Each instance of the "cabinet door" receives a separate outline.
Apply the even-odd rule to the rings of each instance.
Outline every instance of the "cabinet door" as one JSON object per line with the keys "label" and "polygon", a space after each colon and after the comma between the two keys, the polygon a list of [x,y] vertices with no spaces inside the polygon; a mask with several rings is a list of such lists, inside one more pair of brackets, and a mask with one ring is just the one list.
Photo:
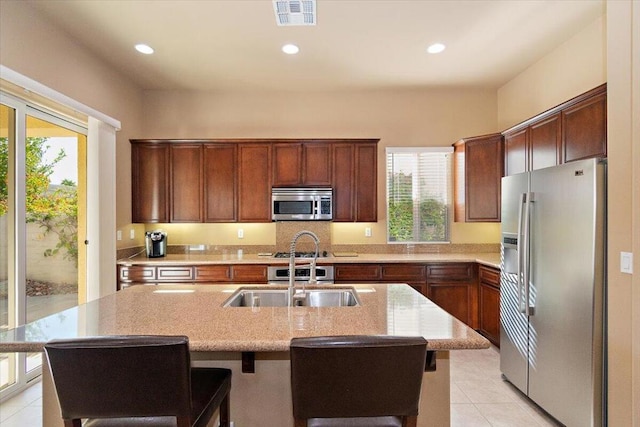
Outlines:
{"label": "cabinet door", "polygon": [[150,223],[169,221],[168,207],[169,193],[169,146],[165,144],[142,144],[132,143],[131,147],[132,163],[132,221]]}
{"label": "cabinet door", "polygon": [[462,321],[472,328],[477,328],[478,310],[478,299],[476,267],[476,263],[445,263],[441,264],[428,264],[426,268],[427,276],[427,290],[428,298],[455,317]]}
{"label": "cabinet door", "polygon": [[194,268],[195,272],[194,276],[196,281],[201,282],[231,282],[231,265],[207,265],[205,266],[197,266]]}
{"label": "cabinet door", "polygon": [[607,129],[606,110],[606,92],[580,102],[562,112],[563,157],[565,162],[594,157],[606,157],[607,153],[606,146],[606,133]]}
{"label": "cabinet door", "polygon": [[303,184],[310,186],[331,186],[332,179],[331,154],[331,145],[322,143],[305,143],[303,146]]}
{"label": "cabinet door", "polygon": [[422,294],[427,296],[427,292],[425,270],[425,266],[422,264],[402,263],[404,264],[382,264],[382,281],[389,283],[407,283]]}
{"label": "cabinet door", "polygon": [[170,222],[203,222],[202,196],[203,192],[202,177],[202,144],[171,144],[170,150]]}
{"label": "cabinet door", "polygon": [[428,283],[428,298],[456,318],[471,327],[475,327],[474,310],[474,301],[471,288],[468,283],[458,282],[442,282],[440,283]]}
{"label": "cabinet door", "polygon": [[[460,146],[456,146],[455,165],[456,177],[464,173],[463,179],[458,178],[456,182],[456,221],[463,219],[467,222],[500,222],[501,212],[501,180],[503,173],[503,139],[501,133],[474,138],[466,139],[461,143],[464,147],[464,161],[460,165]],[[464,205],[464,217],[460,210]],[[464,191],[464,196],[460,197],[460,191]],[[464,183],[463,187],[460,182]]]}
{"label": "cabinet door", "polygon": [[302,171],[303,145],[300,143],[277,143],[273,145],[273,186],[291,186],[302,185]]}
{"label": "cabinet door", "polygon": [[355,221],[360,222],[377,222],[377,144],[358,144],[356,147],[355,193],[356,203],[356,216]]}
{"label": "cabinet door", "polygon": [[344,282],[371,281],[378,281],[382,279],[381,270],[381,266],[377,264],[339,264],[334,266],[334,278],[336,282]]}
{"label": "cabinet door", "polygon": [[479,266],[479,331],[495,345],[499,347],[500,331],[500,271],[496,269],[483,266]]}
{"label": "cabinet door", "polygon": [[516,132],[504,135],[505,165],[505,175],[512,175],[528,171],[528,146],[527,142],[528,136],[528,128],[526,128]]}
{"label": "cabinet door", "polygon": [[500,329],[499,303],[500,299],[500,294],[499,289],[480,281],[479,288],[479,331],[495,345],[499,347]]}
{"label": "cabinet door", "polygon": [[561,127],[560,112],[540,122],[530,125],[530,170],[534,170],[557,165],[561,163],[560,155],[561,151]]}
{"label": "cabinet door", "polygon": [[332,162],[333,166],[332,174],[333,196],[333,202],[334,206],[333,219],[334,222],[347,222],[354,221],[355,217],[354,212],[354,199],[355,195],[354,188],[354,174],[355,154],[354,145],[349,143],[337,143],[332,146],[333,154],[333,158]]}
{"label": "cabinet door", "polygon": [[241,143],[238,147],[238,179],[239,183],[238,218],[238,222],[271,222],[271,145],[266,143],[262,144]]}
{"label": "cabinet door", "polygon": [[232,278],[233,282],[238,283],[254,283],[267,284],[267,265],[232,265]]}
{"label": "cabinet door", "polygon": [[193,270],[192,266],[157,266],[157,280],[166,282],[179,281],[191,281],[194,279]]}
{"label": "cabinet door", "polygon": [[235,169],[237,162],[237,148],[235,144],[206,144],[204,147],[204,192],[205,222],[235,222],[236,218],[236,202],[237,194],[236,187]]}

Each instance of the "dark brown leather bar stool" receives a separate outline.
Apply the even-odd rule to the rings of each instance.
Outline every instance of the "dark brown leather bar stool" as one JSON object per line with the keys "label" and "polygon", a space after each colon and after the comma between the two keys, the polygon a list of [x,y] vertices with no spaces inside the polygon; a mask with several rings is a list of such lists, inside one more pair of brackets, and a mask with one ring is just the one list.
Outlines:
{"label": "dark brown leather bar stool", "polygon": [[202,427],[208,424],[219,407],[220,409],[220,426],[229,427],[229,394],[231,386],[231,371],[227,369],[211,368],[191,368],[188,341],[186,336],[111,336],[50,341],[44,348],[60,405],[65,426],[81,427],[81,419],[88,419],[84,426],[153,426]]}
{"label": "dark brown leather bar stool", "polygon": [[422,380],[426,359],[426,340],[420,337],[367,336],[331,336],[327,337],[293,338],[290,345],[293,412],[296,427],[309,426],[317,427],[332,426],[391,427],[416,426]]}

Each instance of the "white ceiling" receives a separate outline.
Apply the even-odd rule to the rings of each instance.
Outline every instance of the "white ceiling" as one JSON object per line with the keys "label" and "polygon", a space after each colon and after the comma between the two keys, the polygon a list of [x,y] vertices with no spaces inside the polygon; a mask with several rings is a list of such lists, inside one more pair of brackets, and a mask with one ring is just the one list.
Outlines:
{"label": "white ceiling", "polygon": [[[367,0],[317,0],[317,26],[280,27],[276,24],[271,0],[66,0],[62,1],[32,0],[32,4],[49,16],[53,22],[145,89],[212,90],[335,90],[437,86],[468,86],[499,87],[606,12],[603,0],[501,0],[495,1]],[[439,55],[426,54],[426,47],[435,41],[447,44],[447,49]],[[138,54],[132,46],[141,42],[151,45],[157,52],[150,56]],[[300,54],[293,56],[284,55],[279,48],[286,43],[296,43],[300,48]]]}

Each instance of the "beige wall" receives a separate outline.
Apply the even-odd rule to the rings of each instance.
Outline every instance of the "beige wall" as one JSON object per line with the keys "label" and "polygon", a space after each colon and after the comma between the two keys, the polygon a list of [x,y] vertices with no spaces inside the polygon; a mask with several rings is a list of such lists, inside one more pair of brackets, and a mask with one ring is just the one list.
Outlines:
{"label": "beige wall", "polygon": [[[609,426],[640,426],[640,109],[640,3],[625,1],[609,1],[607,10],[608,140],[609,181],[608,190],[608,245],[609,257],[608,288],[609,402]],[[635,256],[634,275],[620,273],[620,251],[633,252]]]}
{"label": "beige wall", "polygon": [[117,134],[116,140],[117,184],[116,190],[117,222],[118,227],[131,222],[131,205],[130,150],[128,140],[138,135],[141,122],[142,108],[142,91],[125,76],[116,72],[108,65],[65,33],[50,25],[44,17],[25,2],[19,1],[0,1],[0,64],[39,82],[107,115],[121,121],[122,128]]}
{"label": "beige wall", "polygon": [[[496,113],[497,100],[495,90],[464,88],[460,89],[419,89],[400,91],[309,92],[305,93],[271,92],[256,93],[182,92],[155,91],[145,92],[143,131],[140,138],[380,138],[378,157],[378,223],[366,225],[373,227],[373,237],[365,238],[362,224],[341,225],[342,233],[333,233],[333,243],[377,244],[386,242],[385,173],[385,146],[448,146],[462,137],[486,134],[497,130]],[[456,243],[497,243],[499,239],[497,224],[453,224],[452,241]],[[217,225],[203,225],[184,229],[196,239],[200,236],[226,236],[229,227]],[[252,240],[253,244],[268,244],[274,239],[272,227],[265,227],[262,235]],[[213,240],[199,243],[219,244],[225,242]],[[232,244],[249,243],[236,241]]]}
{"label": "beige wall", "polygon": [[601,84],[606,82],[606,17],[601,17],[525,70],[509,82],[498,89],[498,128],[504,130]]}
{"label": "beige wall", "polygon": [[[609,426],[640,426],[638,406],[640,399],[640,282],[638,273],[640,253],[640,125],[638,119],[640,112],[640,53],[631,40],[640,41],[640,7],[627,1],[607,2],[607,16],[599,19],[498,90],[498,120],[501,128],[508,127],[607,81],[608,85],[608,267],[608,290],[609,402]],[[620,251],[635,251],[635,276],[619,273]]]}

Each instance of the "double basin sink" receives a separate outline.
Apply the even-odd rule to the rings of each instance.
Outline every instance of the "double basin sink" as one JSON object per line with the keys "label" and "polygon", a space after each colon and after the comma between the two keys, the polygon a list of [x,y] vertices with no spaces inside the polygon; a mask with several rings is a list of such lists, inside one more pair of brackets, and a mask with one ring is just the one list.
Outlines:
{"label": "double basin sink", "polygon": [[261,289],[240,287],[223,305],[223,307],[286,307],[292,305],[296,306],[317,307],[343,307],[356,306],[360,305],[360,301],[354,288],[308,289],[303,293],[297,293],[293,299],[293,304],[289,299],[289,294],[288,289]]}

